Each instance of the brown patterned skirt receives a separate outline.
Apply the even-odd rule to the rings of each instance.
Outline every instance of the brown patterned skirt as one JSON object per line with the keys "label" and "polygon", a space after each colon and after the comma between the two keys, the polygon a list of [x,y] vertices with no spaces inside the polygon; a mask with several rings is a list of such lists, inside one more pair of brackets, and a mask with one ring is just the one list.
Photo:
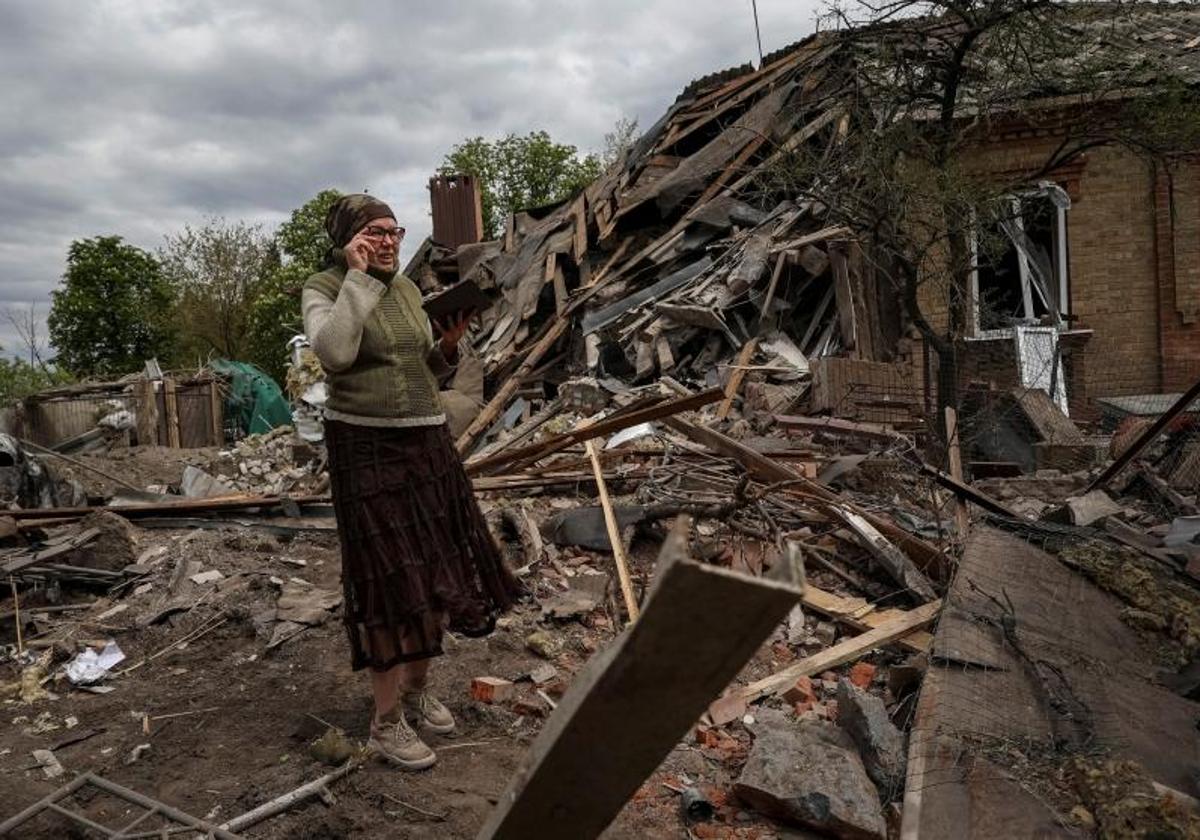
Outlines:
{"label": "brown patterned skirt", "polygon": [[520,586],[504,566],[445,425],[407,428],[376,428],[329,420],[325,424],[333,496],[341,545],[345,616],[354,669],[386,670],[400,663],[440,655],[443,626],[472,637],[492,632],[497,613],[510,607],[520,593]]}

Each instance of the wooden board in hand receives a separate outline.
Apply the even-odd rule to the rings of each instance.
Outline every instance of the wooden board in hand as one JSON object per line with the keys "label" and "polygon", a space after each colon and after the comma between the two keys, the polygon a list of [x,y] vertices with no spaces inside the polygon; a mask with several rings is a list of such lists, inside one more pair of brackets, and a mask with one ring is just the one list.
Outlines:
{"label": "wooden board in hand", "polygon": [[460,313],[473,314],[490,308],[491,301],[473,281],[463,281],[423,301],[423,307],[431,320],[435,322]]}

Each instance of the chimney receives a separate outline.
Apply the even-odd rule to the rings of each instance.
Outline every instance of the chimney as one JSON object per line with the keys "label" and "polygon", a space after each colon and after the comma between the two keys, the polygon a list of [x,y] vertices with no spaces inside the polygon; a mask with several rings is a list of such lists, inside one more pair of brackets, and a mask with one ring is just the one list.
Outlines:
{"label": "chimney", "polygon": [[475,243],[483,240],[483,228],[481,196],[477,178],[473,174],[435,175],[429,182],[433,227],[432,238],[435,243],[453,250],[464,244]]}

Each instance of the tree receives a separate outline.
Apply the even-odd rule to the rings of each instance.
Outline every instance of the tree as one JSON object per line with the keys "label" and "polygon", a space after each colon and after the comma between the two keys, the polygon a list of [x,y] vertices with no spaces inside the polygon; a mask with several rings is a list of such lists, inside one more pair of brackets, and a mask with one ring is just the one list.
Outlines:
{"label": "tree", "polygon": [[248,332],[245,357],[279,382],[285,380],[288,357],[286,342],[303,331],[300,294],[306,278],[324,267],[325,255],[331,244],[324,230],[324,220],[330,205],[342,195],[337,190],[326,189],[294,211],[275,233],[273,244],[278,257],[278,263],[259,286],[247,316]]}
{"label": "tree", "polygon": [[186,226],[181,233],[167,237],[159,256],[165,272],[177,292],[177,322],[180,326],[180,357],[190,363],[201,361],[214,354],[229,359],[242,359],[247,349],[250,311],[262,288],[279,263],[278,252],[272,240],[263,234],[260,226],[214,218],[197,228]]}
{"label": "tree", "polygon": [[520,210],[563,200],[595,179],[602,171],[602,162],[596,154],[581,156],[574,145],[555,143],[546,131],[534,131],[522,137],[511,133],[497,140],[488,140],[482,137],[470,138],[455,146],[445,158],[441,171],[446,174],[465,173],[479,178],[485,235],[492,239],[498,236],[506,216]]}
{"label": "tree", "polygon": [[174,296],[158,262],[151,254],[123,242],[120,236],[107,236],[73,241],[69,248],[66,271],[61,286],[52,292],[52,305],[48,325],[51,340],[58,353],[57,361],[63,368],[80,377],[121,375],[141,368],[145,360],[156,357],[169,357],[174,349],[174,329],[172,323]]}
{"label": "tree", "polygon": [[612,130],[604,135],[604,149],[601,155],[601,161],[604,169],[609,168],[626,154],[638,140],[638,122],[636,118],[621,117],[617,120]]}
{"label": "tree", "polygon": [[10,358],[0,355],[0,406],[7,405],[31,395],[52,387],[70,382],[72,378],[67,372],[51,364],[47,365],[32,363],[20,358]]}
{"label": "tree", "polygon": [[37,303],[30,303],[23,311],[13,307],[7,307],[2,314],[4,318],[16,332],[22,343],[24,354],[28,356],[28,362],[30,366],[46,367],[44,356],[44,339],[41,333]]}
{"label": "tree", "polygon": [[[784,183],[771,186],[822,206],[832,224],[844,225],[857,234],[879,274],[893,283],[909,317],[938,357],[938,392],[944,405],[957,404],[958,350],[973,328],[972,278],[1005,242],[996,232],[1019,220],[1019,203],[1012,199],[1044,182],[1089,150],[1114,143],[1151,158],[1195,147],[1200,127],[1196,98],[1164,59],[1145,49],[1131,55],[1127,45],[1140,29],[1133,3],[1078,3],[1049,0],[864,0],[832,12],[843,26],[840,77],[820,91],[839,112],[829,142],[799,149],[782,168]],[[1040,147],[1031,144],[1020,170],[996,174],[973,157],[996,130],[1015,126],[1052,140]],[[1132,38],[1106,36],[1124,28]],[[931,302],[945,318],[933,317]]]}

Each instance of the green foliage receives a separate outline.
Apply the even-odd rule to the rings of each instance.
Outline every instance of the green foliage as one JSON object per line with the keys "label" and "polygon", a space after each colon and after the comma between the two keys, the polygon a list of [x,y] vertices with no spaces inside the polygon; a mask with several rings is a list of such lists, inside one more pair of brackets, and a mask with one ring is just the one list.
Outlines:
{"label": "green foliage", "polygon": [[72,382],[72,376],[66,371],[53,365],[44,365],[32,364],[25,360],[0,356],[0,406],[7,405],[48,388]]}
{"label": "green foliage", "polygon": [[73,241],[68,251],[67,268],[61,286],[52,293],[52,306],[48,321],[51,339],[58,352],[57,363],[77,376],[118,376],[141,368],[145,360],[154,357],[169,358],[173,352],[175,335],[171,317],[174,309],[174,295],[158,261],[151,254],[123,242],[118,235]]}
{"label": "green foliage", "polygon": [[581,156],[574,145],[555,143],[546,131],[534,131],[522,137],[511,133],[497,140],[488,140],[482,137],[470,138],[455,146],[445,158],[441,171],[446,174],[463,173],[475,175],[480,179],[482,193],[481,198],[485,235],[491,238],[498,236],[506,216],[519,210],[560,201],[585,186],[601,174],[603,163],[596,154]]}
{"label": "green foliage", "polygon": [[290,219],[281,225],[273,239],[280,260],[256,288],[256,295],[248,310],[246,348],[243,360],[253,363],[278,382],[285,381],[288,354],[285,345],[295,335],[303,331],[300,303],[300,291],[306,278],[323,268],[325,253],[331,244],[324,230],[324,219],[330,205],[341,196],[340,192],[327,188],[291,214]]}
{"label": "green foliage", "polygon": [[235,360],[243,357],[247,347],[250,310],[267,280],[279,265],[278,252],[272,239],[262,233],[261,227],[212,218],[198,228],[185,227],[182,233],[169,237],[159,255],[165,272],[177,291],[177,322],[180,328],[180,362],[190,365],[200,363],[212,355]]}
{"label": "green foliage", "polygon": [[604,170],[616,163],[636,142],[639,136],[638,131],[638,120],[634,118],[620,117],[614,125],[613,130],[604,135],[604,150],[601,157]]}

